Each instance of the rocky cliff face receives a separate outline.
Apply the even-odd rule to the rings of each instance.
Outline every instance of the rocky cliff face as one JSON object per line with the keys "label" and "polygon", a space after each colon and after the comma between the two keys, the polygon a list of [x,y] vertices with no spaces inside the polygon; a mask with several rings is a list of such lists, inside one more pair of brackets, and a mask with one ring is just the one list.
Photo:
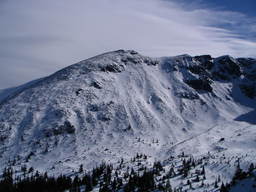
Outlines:
{"label": "rocky cliff face", "polygon": [[[134,51],[119,50],[94,57],[70,66],[51,75],[19,87],[3,91],[0,95],[0,164],[2,168],[10,161],[15,165],[27,164],[43,170],[50,170],[54,172],[70,172],[82,163],[89,167],[103,160],[114,162],[121,158],[128,159],[132,157],[137,153],[145,153],[153,159],[165,159],[173,153],[184,151],[198,155],[221,149],[228,149],[229,153],[233,154],[255,150],[253,140],[256,133],[254,126],[255,122],[256,90],[256,60],[245,58],[235,59],[229,56],[214,58],[208,55],[192,57],[188,55],[172,57],[152,58],[143,56]],[[224,137],[229,138],[221,143],[217,142]],[[248,161],[254,157],[252,152],[248,157]]]}

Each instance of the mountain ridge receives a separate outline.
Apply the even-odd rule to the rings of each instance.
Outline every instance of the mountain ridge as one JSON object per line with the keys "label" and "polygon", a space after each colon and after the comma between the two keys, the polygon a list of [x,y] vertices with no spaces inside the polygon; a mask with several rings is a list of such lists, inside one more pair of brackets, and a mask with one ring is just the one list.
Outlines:
{"label": "mountain ridge", "polygon": [[[134,51],[118,50],[87,59],[65,68],[49,76],[24,85],[13,90],[0,99],[0,136],[1,168],[15,159],[17,166],[25,164],[55,173],[69,173],[83,163],[86,168],[92,167],[104,159],[107,162],[118,162],[120,158],[129,159],[137,153],[144,153],[150,157],[149,161],[168,159],[169,156],[183,152],[201,155],[218,151],[229,155],[249,154],[240,165],[245,166],[255,158],[253,138],[255,134],[253,118],[256,106],[254,84],[256,79],[254,75],[256,67],[255,59],[243,58],[235,59],[229,56],[214,58],[208,55],[192,57],[188,55],[170,57],[152,58],[143,56]],[[225,137],[224,143],[218,141]],[[226,175],[228,181],[228,173],[220,173]]]}

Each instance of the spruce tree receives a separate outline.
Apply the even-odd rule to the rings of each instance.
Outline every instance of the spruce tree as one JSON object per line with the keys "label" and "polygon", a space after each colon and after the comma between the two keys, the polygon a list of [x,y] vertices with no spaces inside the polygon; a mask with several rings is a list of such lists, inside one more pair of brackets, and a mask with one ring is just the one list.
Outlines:
{"label": "spruce tree", "polygon": [[83,171],[83,165],[81,164],[79,168],[79,173],[82,173]]}
{"label": "spruce tree", "polygon": [[252,173],[255,168],[254,169],[254,165],[255,164],[251,163],[248,169],[248,172],[251,173]]}

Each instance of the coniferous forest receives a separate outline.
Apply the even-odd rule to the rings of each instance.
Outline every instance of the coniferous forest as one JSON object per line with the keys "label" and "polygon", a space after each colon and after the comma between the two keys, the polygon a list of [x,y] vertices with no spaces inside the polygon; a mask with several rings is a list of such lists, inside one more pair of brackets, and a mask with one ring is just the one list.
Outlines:
{"label": "coniferous forest", "polygon": [[[146,166],[138,166],[137,169],[124,166],[124,161],[121,159],[118,166],[115,167],[111,164],[103,163],[88,172],[84,170],[83,165],[80,165],[76,173],[72,175],[60,175],[56,177],[48,176],[48,172],[42,173],[35,171],[33,167],[27,168],[26,166],[22,166],[19,172],[14,171],[12,167],[5,168],[1,176],[0,185],[0,192],[61,192],[65,191],[74,192],[88,192],[96,189],[100,192],[112,192],[116,191],[133,192],[149,192],[153,191],[172,192],[185,192],[188,188],[195,190],[195,185],[202,187],[206,185],[204,182],[207,176],[203,159],[194,160],[193,157],[187,158],[183,155],[179,157],[181,158],[181,166],[171,166],[168,170],[164,169],[161,162],[155,162],[151,168],[147,168]],[[252,163],[247,171],[243,171],[238,163],[233,179],[230,183],[224,183],[220,177],[211,185],[218,191],[223,192],[229,192],[230,188],[240,181],[246,178],[255,177],[252,172],[256,169]],[[180,177],[184,181],[183,186],[177,187],[171,185],[170,178]],[[142,160],[147,158],[147,155],[138,154],[130,161],[139,165]],[[127,171],[123,171],[125,167]],[[207,184],[209,188],[212,186]]]}

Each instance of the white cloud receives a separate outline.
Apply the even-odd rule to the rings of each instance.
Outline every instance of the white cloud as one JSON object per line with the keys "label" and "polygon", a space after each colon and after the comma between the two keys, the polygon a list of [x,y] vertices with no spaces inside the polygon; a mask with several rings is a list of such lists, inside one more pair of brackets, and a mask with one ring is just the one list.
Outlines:
{"label": "white cloud", "polygon": [[[237,32],[240,27],[234,27],[238,22],[241,29],[254,30],[253,22],[244,15],[232,12],[228,12],[212,10],[200,7],[183,7],[185,4],[178,4],[177,1],[149,0],[57,0],[25,0],[21,1],[17,0],[0,2],[0,24],[1,28],[0,39],[0,75],[2,80],[0,82],[0,88],[16,85],[51,73],[61,68],[81,60],[107,51],[119,49],[134,49],[146,55],[153,56],[162,56],[182,54],[187,53],[192,55],[205,54],[211,54],[215,56],[227,54],[235,56],[255,56],[256,44],[251,40],[241,39],[235,32],[219,27],[225,25],[229,25]],[[6,75],[7,71],[10,75]]]}

